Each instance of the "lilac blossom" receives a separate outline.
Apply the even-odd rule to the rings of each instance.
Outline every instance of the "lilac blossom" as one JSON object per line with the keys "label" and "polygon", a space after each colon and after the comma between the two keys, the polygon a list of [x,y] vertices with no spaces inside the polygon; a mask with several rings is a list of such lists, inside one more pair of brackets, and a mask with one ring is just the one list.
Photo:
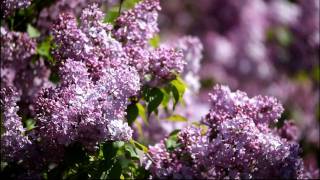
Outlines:
{"label": "lilac blossom", "polygon": [[18,93],[12,88],[2,88],[0,94],[1,92],[1,125],[4,129],[1,135],[1,152],[5,161],[18,161],[22,159],[24,154],[24,149],[31,143],[27,136],[25,136],[25,130],[22,124],[22,120],[17,113],[19,109],[16,103],[19,99]]}
{"label": "lilac blossom", "polygon": [[298,128],[293,121],[285,121],[282,127],[278,129],[278,132],[280,136],[288,140],[289,141],[293,141],[297,142],[299,140],[299,136],[301,136],[300,132]]}
{"label": "lilac blossom", "polygon": [[116,39],[126,44],[137,44],[143,46],[147,44],[149,39],[151,39],[155,34],[159,32],[157,21],[158,17],[158,13],[161,9],[159,0],[145,0],[139,3],[132,9],[124,12],[117,18],[116,23],[119,28],[115,30],[114,34]]}
{"label": "lilac blossom", "polygon": [[43,87],[49,87],[53,85],[48,80],[50,74],[50,70],[46,66],[43,59],[36,59],[36,61],[32,62],[32,58],[36,53],[36,43],[34,39],[32,39],[25,33],[10,31],[8,31],[5,27],[1,27],[1,87],[14,87],[20,97],[21,101],[27,107],[20,107],[20,111],[23,111],[23,115],[34,114],[34,109],[33,104],[38,94]]}
{"label": "lilac blossom", "polygon": [[32,39],[25,33],[13,32],[4,27],[1,27],[1,67],[8,67],[12,66],[17,68],[16,69],[24,68],[28,62],[31,56],[35,54],[36,43],[34,39]]}
{"label": "lilac blossom", "polygon": [[48,7],[45,8],[40,11],[39,18],[37,22],[37,26],[40,27],[41,32],[48,33],[50,30],[52,25],[58,18],[60,14],[68,12],[74,15],[74,16],[78,16],[83,12],[81,11],[89,5],[94,3],[99,5],[100,6],[105,6],[110,7],[115,4],[114,0],[56,0],[55,2]]}
{"label": "lilac blossom", "polygon": [[162,47],[157,49],[152,53],[152,57],[150,59],[150,68],[153,74],[155,74],[157,79],[163,79],[168,80],[173,79],[173,78],[174,73],[179,73],[177,74],[182,73],[185,62],[181,60],[183,56],[181,52],[181,51],[170,48]]}
{"label": "lilac blossom", "polygon": [[105,71],[98,82],[92,81],[89,76],[88,70],[83,62],[67,59],[61,68],[61,83],[56,89],[48,89],[44,91],[42,96],[38,99],[38,117],[40,134],[44,141],[50,143],[54,142],[58,145],[68,145],[75,141],[79,141],[89,150],[94,150],[99,142],[109,140],[130,140],[132,131],[127,124],[123,122],[126,108],[128,104],[128,98],[134,95],[140,89],[139,77],[136,71],[128,69],[109,69]]}
{"label": "lilac blossom", "polygon": [[[138,43],[125,43],[118,40],[116,32],[115,34],[116,40],[112,36],[112,26],[109,24],[102,23],[103,13],[94,5],[84,10],[81,16],[81,23],[78,27],[75,17],[71,13],[66,13],[61,15],[57,24],[56,24],[52,33],[60,49],[65,49],[62,51],[58,49],[55,53],[56,58],[61,60],[69,58],[85,62],[89,70],[90,74],[95,80],[99,79],[101,71],[104,67],[131,66],[136,68],[140,74],[142,81],[144,81],[145,75],[151,74],[157,82],[158,81],[169,80],[175,77],[174,73],[178,73],[182,72],[185,63],[183,61],[181,51],[168,47],[162,47],[154,49],[146,44],[142,45]],[[137,8],[147,6],[149,5],[150,1],[144,1],[135,6]],[[136,29],[137,33],[143,33],[143,31],[149,32],[153,30]],[[137,19],[143,14],[135,14]],[[147,43],[148,37],[144,37]],[[155,0],[152,4],[157,4]],[[121,23],[119,27],[122,28]]]}
{"label": "lilac blossom", "polygon": [[84,62],[89,69],[91,76],[98,80],[103,67],[114,67],[127,64],[127,59],[121,44],[110,36],[110,25],[102,23],[103,13],[94,5],[89,8],[84,10],[81,18],[83,21],[79,27],[74,16],[71,14],[67,13],[60,15],[58,23],[55,26],[52,33],[54,36],[59,48],[55,53],[56,58],[63,61],[64,59],[69,58]]}
{"label": "lilac blossom", "polygon": [[155,145],[150,147],[151,160],[146,161],[153,178],[171,178],[182,179],[201,178],[199,179],[216,178],[248,179],[257,178],[304,178],[308,175],[304,169],[302,160],[299,156],[299,146],[294,142],[290,142],[277,135],[269,126],[275,122],[280,116],[283,110],[282,106],[273,98],[269,97],[258,96],[250,98],[242,91],[231,92],[227,86],[216,85],[210,96],[211,109],[202,122],[209,128],[204,135],[202,128],[190,127],[186,128],[177,134],[177,140],[178,146],[174,149],[167,149],[166,139]]}
{"label": "lilac blossom", "polygon": [[5,18],[13,14],[14,12],[15,11],[19,9],[25,8],[31,5],[31,0],[5,0],[1,1],[1,13],[3,18]]}

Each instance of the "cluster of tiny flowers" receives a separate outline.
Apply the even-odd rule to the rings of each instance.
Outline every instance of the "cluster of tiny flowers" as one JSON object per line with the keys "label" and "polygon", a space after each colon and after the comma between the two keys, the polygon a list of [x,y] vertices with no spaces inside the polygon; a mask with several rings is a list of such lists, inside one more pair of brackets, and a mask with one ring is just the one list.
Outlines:
{"label": "cluster of tiny flowers", "polygon": [[45,143],[53,143],[57,145],[68,145],[75,141],[80,142],[89,150],[94,150],[100,142],[108,140],[121,140],[128,141],[131,137],[132,131],[128,125],[124,122],[125,111],[128,104],[128,98],[134,95],[140,89],[139,77],[136,71],[129,68],[108,69],[102,72],[99,80],[95,82],[89,77],[88,69],[84,63],[80,61],[75,61],[71,59],[67,59],[63,64],[60,70],[61,83],[57,88],[45,90],[38,100],[37,109],[38,114],[37,119],[39,122],[39,133]]}
{"label": "cluster of tiny flowers", "polygon": [[305,174],[302,160],[299,156],[299,146],[295,143],[282,138],[274,131],[268,127],[279,118],[283,110],[282,106],[274,98],[258,96],[250,98],[243,92],[239,91],[235,92],[231,92],[227,86],[216,85],[210,95],[211,109],[202,122],[208,128],[205,134],[201,128],[191,127],[186,128],[179,132],[177,140],[178,146],[174,149],[167,149],[165,142],[167,140],[161,142],[150,148],[151,159],[147,161],[153,178],[178,178],[185,179],[196,178],[205,179],[209,178],[219,179],[223,178],[240,179],[265,178],[271,177],[286,178],[303,178]]}
{"label": "cluster of tiny flowers", "polygon": [[158,13],[161,9],[159,0],[146,0],[138,4],[133,9],[122,13],[116,21],[116,27],[113,31],[114,37],[123,44],[125,51],[130,59],[129,64],[133,66],[138,70],[142,80],[144,80],[146,74],[152,75],[154,77],[152,82],[149,84],[154,84],[161,83],[162,80],[169,80],[173,78],[175,73],[181,73],[185,64],[182,57],[183,55],[181,51],[172,47],[164,45],[161,47],[154,49],[149,44],[149,40],[159,32],[157,21],[158,17]]}
{"label": "cluster of tiny flowers", "polygon": [[157,21],[158,17],[158,13],[161,9],[159,0],[144,0],[143,3],[140,3],[133,8],[132,10],[126,11],[116,20],[116,24],[121,27],[115,30],[115,37],[122,42],[126,44],[138,44],[142,46],[146,45],[149,39],[151,39],[155,34],[159,32]]}
{"label": "cluster of tiny flowers", "polygon": [[55,0],[53,4],[48,7],[45,8],[40,11],[39,18],[37,22],[37,26],[40,27],[41,32],[47,33],[49,32],[52,24],[53,23],[58,19],[59,15],[60,14],[64,12],[68,12],[73,14],[77,16],[81,14],[82,10],[88,6],[88,4],[96,3],[100,5],[104,4],[102,5],[110,6],[114,4],[113,0]]}
{"label": "cluster of tiny flowers", "polygon": [[16,32],[12,31],[8,31],[6,27],[1,27],[1,36],[0,40],[1,44],[1,87],[12,87],[18,92],[21,97],[21,101],[30,107],[20,109],[26,112],[27,114],[32,112],[28,112],[34,108],[30,106],[35,100],[36,97],[43,87],[51,86],[51,83],[49,83],[48,79],[50,72],[45,65],[43,60],[41,59],[35,62],[32,62],[32,56],[36,54],[36,41],[30,38],[27,33]]}
{"label": "cluster of tiny flowers", "polygon": [[2,0],[1,3],[1,14],[3,18],[5,18],[9,16],[15,11],[19,9],[29,7],[27,6],[31,5],[31,0]]}
{"label": "cluster of tiny flowers", "polygon": [[16,103],[19,99],[18,93],[17,93],[11,88],[4,88],[0,90],[1,102],[1,128],[4,128],[4,132],[1,132],[1,146],[1,153],[3,156],[4,160],[9,161],[19,161],[23,156],[24,152],[23,150],[31,143],[28,138],[24,136],[25,130],[23,127],[21,119],[17,113],[19,109]]}
{"label": "cluster of tiny flowers", "polygon": [[1,27],[0,31],[1,35],[1,58],[2,66],[0,67],[11,67],[9,66],[17,67],[16,69],[24,68],[25,64],[27,64],[30,57],[35,54],[36,43],[35,40],[31,39],[28,35],[27,33],[13,32],[4,27]]}
{"label": "cluster of tiny flowers", "polygon": [[[114,27],[109,24],[102,23],[104,15],[95,4],[89,8],[84,10],[80,18],[82,23],[78,26],[76,19],[71,13],[63,13],[59,18],[58,22],[54,28],[53,34],[57,43],[61,50],[56,51],[55,56],[59,59],[71,58],[78,61],[83,61],[89,69],[91,76],[95,79],[99,79],[101,69],[107,67],[128,66],[133,66],[139,72],[142,82],[147,74],[152,75],[157,80],[169,80],[174,77],[174,73],[181,73],[185,64],[182,58],[182,52],[175,48],[169,47],[152,48],[147,42],[158,32],[157,23],[158,10],[160,9],[158,1],[150,0],[139,2],[132,10],[126,11],[119,16]],[[144,24],[144,26],[139,26],[136,24]]]}

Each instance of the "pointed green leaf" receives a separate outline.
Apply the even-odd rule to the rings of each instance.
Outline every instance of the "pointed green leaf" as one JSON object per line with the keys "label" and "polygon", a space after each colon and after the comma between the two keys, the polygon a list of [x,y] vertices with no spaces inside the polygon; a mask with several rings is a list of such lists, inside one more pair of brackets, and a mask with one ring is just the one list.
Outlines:
{"label": "pointed green leaf", "polygon": [[28,24],[27,27],[27,31],[28,35],[32,38],[35,38],[40,37],[40,32],[34,27],[30,24]]}
{"label": "pointed green leaf", "polygon": [[184,117],[180,115],[173,115],[167,118],[166,119],[166,120],[174,122],[187,122],[187,119]]}
{"label": "pointed green leaf", "polygon": [[130,141],[131,144],[136,145],[134,146],[146,153],[148,152],[148,148],[142,144],[141,144],[138,142],[132,139]]}
{"label": "pointed green leaf", "polygon": [[163,99],[164,96],[161,90],[157,88],[153,88],[150,92],[150,93],[149,101],[147,107],[148,111],[148,115],[149,115],[158,108],[158,107],[161,103]]}
{"label": "pointed green leaf", "polygon": [[137,106],[137,104],[133,103],[134,104],[130,104],[127,108],[127,113],[126,118],[128,122],[129,125],[131,126],[134,121],[135,121],[138,116],[139,112],[139,110]]}
{"label": "pointed green leaf", "polygon": [[179,101],[183,100],[182,99],[187,86],[186,85],[184,81],[179,77],[177,77],[177,78],[171,81],[170,83],[171,87],[171,91],[172,91],[175,102],[174,100],[174,109],[176,105]]}

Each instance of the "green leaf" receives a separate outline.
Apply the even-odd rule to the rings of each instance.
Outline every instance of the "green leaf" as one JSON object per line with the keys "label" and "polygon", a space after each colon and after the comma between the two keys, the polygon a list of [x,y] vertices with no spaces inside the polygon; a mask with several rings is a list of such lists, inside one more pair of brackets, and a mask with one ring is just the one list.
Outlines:
{"label": "green leaf", "polygon": [[130,158],[137,159],[138,161],[139,157],[139,156],[135,150],[133,146],[129,145],[128,144],[125,148],[126,153],[128,154]]}
{"label": "green leaf", "polygon": [[102,149],[103,153],[104,159],[108,161],[108,162],[111,161],[112,158],[116,156],[118,149],[122,147],[124,144],[124,142],[120,141],[115,142],[107,141],[109,142],[105,142],[102,147],[103,151]]}
{"label": "green leaf", "polygon": [[142,144],[141,144],[138,142],[132,139],[130,141],[131,144],[136,145],[134,146],[146,153],[148,152],[148,148]]}
{"label": "green leaf", "polygon": [[111,168],[107,177],[109,177],[106,179],[120,179],[121,173],[122,173],[122,169],[120,161],[118,161],[120,160],[116,161],[115,165],[114,163],[113,166]]}
{"label": "green leaf", "polygon": [[161,88],[162,93],[163,91],[164,97],[162,101],[162,103],[161,103],[164,108],[167,108],[169,102],[171,97],[170,92],[170,88],[166,87],[165,88]]}
{"label": "green leaf", "polygon": [[159,47],[160,41],[160,36],[159,35],[155,35],[152,39],[149,40],[149,44],[153,47],[155,48]]}
{"label": "green leaf", "polygon": [[312,71],[313,78],[314,78],[316,82],[320,82],[320,67],[318,66],[317,66],[313,68],[313,73]]}
{"label": "green leaf", "polygon": [[158,108],[158,107],[161,103],[163,99],[164,96],[162,92],[159,88],[153,88],[150,92],[149,102],[148,103],[147,107],[148,111],[148,115],[149,115]]}
{"label": "green leaf", "polygon": [[169,137],[172,136],[177,136],[177,134],[182,130],[178,129],[175,129],[177,130],[173,130],[169,135]]}
{"label": "green leaf", "polygon": [[121,141],[115,141],[117,142],[113,142],[113,146],[114,148],[118,148],[118,149],[124,146],[125,144],[125,142]]}
{"label": "green leaf", "polygon": [[119,7],[117,6],[118,7],[114,7],[109,10],[108,11],[105,16],[104,21],[105,22],[113,24],[118,17],[119,15]]}
{"label": "green leaf", "polygon": [[126,117],[129,125],[131,126],[134,121],[135,121],[138,116],[139,112],[139,110],[136,103],[132,103],[134,104],[130,104],[127,108],[127,113]]}
{"label": "green leaf", "polygon": [[146,124],[147,126],[149,124],[147,120],[146,113],[145,109],[143,105],[139,103],[136,104],[136,105],[138,109],[138,113],[139,115]]}
{"label": "green leaf", "polygon": [[293,36],[290,31],[286,28],[282,27],[278,28],[276,30],[276,36],[278,41],[281,45],[286,47],[287,46],[291,44],[293,40]]}
{"label": "green leaf", "polygon": [[173,135],[168,137],[168,138],[165,142],[166,147],[168,151],[172,151],[178,147],[182,145],[179,143],[178,144],[178,139],[177,134],[175,134]]}
{"label": "green leaf", "polygon": [[32,38],[35,38],[40,37],[40,32],[34,27],[30,24],[28,24],[27,27],[27,31],[28,35]]}
{"label": "green leaf", "polygon": [[26,126],[26,130],[29,131],[35,128],[36,121],[32,119],[27,119],[25,122]]}
{"label": "green leaf", "polygon": [[124,0],[122,6],[124,9],[130,9],[134,7],[139,1],[142,1],[140,0]]}
{"label": "green leaf", "polygon": [[180,115],[173,115],[167,118],[166,119],[166,120],[174,122],[187,122],[187,119],[184,117]]}
{"label": "green leaf", "polygon": [[180,131],[181,130],[175,130],[171,132],[169,136],[165,142],[166,147],[168,151],[172,151],[178,147],[182,145],[179,143],[178,142],[178,135]]}
{"label": "green leaf", "polygon": [[177,103],[183,99],[183,96],[187,86],[186,85],[183,80],[179,77],[177,77],[177,78],[173,80],[170,82],[171,88],[172,94],[173,92],[174,102],[174,106],[173,110],[174,109]]}
{"label": "green leaf", "polygon": [[46,38],[40,43],[39,43],[36,50],[37,54],[43,57],[48,60],[50,60],[48,61],[54,64],[55,63],[51,54],[52,42],[53,38],[50,36]]}

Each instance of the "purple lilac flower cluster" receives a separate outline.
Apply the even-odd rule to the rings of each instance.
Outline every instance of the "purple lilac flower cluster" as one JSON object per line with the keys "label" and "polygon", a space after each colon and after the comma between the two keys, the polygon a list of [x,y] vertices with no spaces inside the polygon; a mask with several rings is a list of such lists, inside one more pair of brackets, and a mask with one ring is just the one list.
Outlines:
{"label": "purple lilac flower cluster", "polygon": [[130,59],[129,64],[135,67],[139,72],[144,82],[146,73],[147,74],[154,76],[153,81],[149,84],[161,83],[162,80],[169,80],[173,78],[175,73],[181,73],[185,64],[182,58],[182,52],[170,46],[162,45],[158,48],[154,48],[149,45],[149,40],[155,36],[159,31],[157,22],[158,16],[157,12],[161,10],[160,2],[156,0],[147,0],[143,3],[139,3],[134,9],[124,12],[116,21],[116,25],[120,27],[114,29],[113,33],[116,39],[122,43]]}
{"label": "purple lilac flower cluster", "polygon": [[10,31],[5,27],[1,27],[1,36],[0,40],[1,44],[1,87],[12,87],[19,93],[20,99],[26,106],[26,108],[24,108],[25,114],[33,113],[34,107],[32,107],[32,103],[34,103],[37,96],[43,87],[47,87],[52,86],[48,79],[50,73],[49,69],[45,65],[42,59],[36,62],[32,62],[32,58],[36,53],[36,43],[35,39],[30,38],[27,33],[16,32]]}
{"label": "purple lilac flower cluster", "polygon": [[53,4],[52,4],[48,7],[45,8],[40,11],[39,18],[37,21],[37,25],[44,33],[48,33],[50,30],[51,26],[58,18],[61,13],[68,12],[73,14],[76,16],[78,16],[83,12],[81,11],[89,5],[95,3],[99,5],[100,6],[108,6],[108,7],[113,5],[115,0],[55,0]]}
{"label": "purple lilac flower cluster", "polygon": [[128,98],[136,93],[140,87],[138,74],[131,69],[109,69],[104,72],[99,81],[93,82],[89,76],[88,70],[83,62],[75,61],[71,59],[67,59],[60,70],[61,74],[61,84],[57,88],[45,90],[38,100],[38,114],[37,119],[39,122],[39,133],[43,140],[48,143],[53,143],[57,145],[68,145],[75,141],[81,142],[88,150],[94,150],[100,141],[111,140],[115,141],[120,140],[126,141],[131,138],[132,131],[127,124],[123,122],[126,107],[128,104]]}
{"label": "purple lilac flower cluster", "polygon": [[27,136],[24,136],[25,130],[22,124],[21,118],[19,117],[17,113],[19,109],[16,103],[19,99],[18,94],[11,88],[5,88],[0,90],[1,102],[1,119],[2,121],[1,128],[4,128],[4,132],[1,131],[1,145],[1,153],[4,159],[10,161],[19,161],[23,157],[24,149],[31,143]]}
{"label": "purple lilac flower cluster", "polygon": [[15,11],[19,9],[29,7],[27,6],[31,5],[31,0],[5,0],[1,1],[1,14],[3,18],[5,18],[9,16]]}
{"label": "purple lilac flower cluster", "polygon": [[212,178],[216,179],[227,178],[237,179],[241,178],[248,179],[275,177],[282,178],[305,178],[306,173],[304,169],[302,160],[299,156],[299,146],[295,142],[291,142],[281,137],[270,127],[280,116],[283,110],[282,106],[275,98],[260,96],[249,98],[246,93],[240,91],[232,92],[227,86],[216,85],[210,95],[210,101],[211,109],[202,122],[207,127],[207,131],[203,134],[203,129],[195,127],[189,127],[184,129],[178,133],[177,138],[178,146],[174,149],[168,149],[166,139],[155,145],[150,147],[150,151],[151,159],[148,159],[146,165],[151,171],[153,178],[178,178],[183,179],[198,178],[203,179]]}
{"label": "purple lilac flower cluster", "polygon": [[[137,69],[141,77],[141,81],[144,82],[145,74],[154,75],[155,79],[166,80],[172,79],[175,72],[181,72],[184,65],[181,52],[175,49],[167,47],[163,47],[154,49],[148,44],[148,40],[155,35],[156,31],[157,10],[160,9],[158,1],[150,1],[146,0],[138,4],[132,10],[126,11],[117,19],[115,29],[109,24],[102,23],[104,15],[95,5],[88,9],[84,10],[81,18],[81,23],[79,27],[74,16],[69,13],[65,13],[60,16],[58,23],[55,27],[53,33],[57,43],[61,50],[55,52],[57,59],[62,59],[71,58],[79,61],[83,61],[89,69],[90,73],[94,79],[99,79],[101,69],[107,67],[128,66],[132,66]],[[135,26],[138,23],[143,23],[146,27]],[[129,17],[134,18],[130,21],[126,18],[129,14],[133,14]],[[135,34],[125,34],[126,31]],[[149,35],[140,35],[146,33]],[[126,19],[125,24],[123,19]]]}

